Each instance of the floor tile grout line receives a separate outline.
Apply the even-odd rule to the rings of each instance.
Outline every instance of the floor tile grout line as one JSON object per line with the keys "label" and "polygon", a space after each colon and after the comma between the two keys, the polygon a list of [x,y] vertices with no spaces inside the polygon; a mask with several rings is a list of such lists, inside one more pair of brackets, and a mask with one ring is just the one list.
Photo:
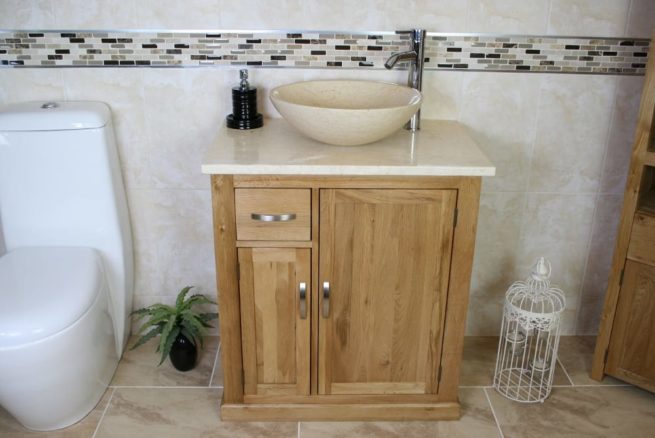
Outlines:
{"label": "floor tile grout line", "polygon": [[571,384],[571,386],[575,387],[576,386],[566,369],[561,361],[559,357],[556,358],[558,364],[559,364],[567,378]]}
{"label": "floor tile grout line", "polygon": [[494,408],[486,388],[483,388],[483,391],[488,402],[499,433],[500,437],[500,438],[504,438],[504,434],[503,433],[497,416],[496,415]]}
{"label": "floor tile grout line", "polygon": [[219,358],[221,346],[221,342],[219,340],[219,343],[216,354],[213,366],[211,375],[209,380],[208,387],[211,387],[215,373],[215,372]]}
{"label": "floor tile grout line", "polygon": [[104,409],[92,436],[92,438],[95,438],[97,433],[104,418],[106,413],[108,410],[110,406],[115,392],[115,388],[112,388],[112,390],[106,405]]}

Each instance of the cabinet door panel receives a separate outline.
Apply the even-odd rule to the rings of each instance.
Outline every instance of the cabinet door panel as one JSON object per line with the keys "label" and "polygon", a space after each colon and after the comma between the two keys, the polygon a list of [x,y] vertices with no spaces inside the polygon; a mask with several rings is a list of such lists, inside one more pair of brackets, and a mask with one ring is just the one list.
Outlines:
{"label": "cabinet door panel", "polygon": [[[441,340],[448,284],[456,190],[393,190],[346,189],[342,190],[320,190],[320,282],[330,282],[329,315],[319,320],[319,394],[404,394],[437,392],[437,370],[440,360]],[[321,309],[326,300],[321,296]]]}
{"label": "cabinet door panel", "polygon": [[[238,253],[240,272],[240,291],[241,305],[244,372],[244,394],[250,395],[261,394],[309,394],[310,332],[309,315],[301,319],[299,285],[304,282],[307,287],[306,300],[310,300],[310,250],[289,248],[239,248]],[[305,308],[310,308],[308,301]]]}
{"label": "cabinet door panel", "polygon": [[655,390],[655,317],[655,267],[627,260],[625,266],[623,283],[621,288],[610,346],[606,373],[651,390]]}

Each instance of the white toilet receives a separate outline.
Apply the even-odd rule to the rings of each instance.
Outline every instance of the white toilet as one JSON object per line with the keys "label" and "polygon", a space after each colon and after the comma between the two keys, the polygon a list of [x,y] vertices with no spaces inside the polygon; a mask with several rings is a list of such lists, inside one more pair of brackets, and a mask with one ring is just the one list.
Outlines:
{"label": "white toilet", "polygon": [[100,400],[113,375],[128,336],[133,287],[133,267],[131,234],[125,195],[115,143],[110,110],[105,104],[97,102],[33,102],[0,108],[0,222],[7,252],[0,257],[0,405],[28,428],[36,430],[53,430],[75,423],[88,414]]}

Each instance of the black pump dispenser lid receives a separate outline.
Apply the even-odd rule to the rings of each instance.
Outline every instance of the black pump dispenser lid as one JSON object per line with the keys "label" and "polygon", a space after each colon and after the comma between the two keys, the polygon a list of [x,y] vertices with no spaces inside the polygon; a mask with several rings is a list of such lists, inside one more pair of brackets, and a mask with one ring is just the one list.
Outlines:
{"label": "black pump dispenser lid", "polygon": [[263,116],[257,112],[257,88],[251,88],[248,82],[248,71],[243,68],[240,72],[240,85],[236,87],[232,88],[232,93],[233,113],[227,116],[227,127],[235,129],[253,129],[263,126]]}

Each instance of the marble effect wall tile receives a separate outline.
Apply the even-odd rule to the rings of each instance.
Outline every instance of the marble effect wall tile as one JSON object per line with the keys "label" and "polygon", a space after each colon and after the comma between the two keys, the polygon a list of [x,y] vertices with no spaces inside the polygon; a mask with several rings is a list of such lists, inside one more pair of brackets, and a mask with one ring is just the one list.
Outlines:
{"label": "marble effect wall tile", "polygon": [[486,33],[495,32],[507,34],[515,34],[528,33],[536,35],[546,34],[546,29],[549,4],[549,0],[535,0],[527,2],[520,0],[482,0],[480,1],[468,1],[468,7],[467,26],[469,31]]}
{"label": "marble effect wall tile", "polygon": [[548,26],[548,34],[571,35],[597,35],[620,36],[624,34],[627,11],[631,0],[551,0],[550,20]]}
{"label": "marble effect wall tile", "polygon": [[595,195],[529,194],[523,221],[518,261],[516,265],[521,279],[527,276],[533,263],[542,255],[552,262],[552,272],[551,283],[558,286],[564,291],[566,298],[566,306],[562,320],[562,335],[575,334],[576,318],[594,212]]}
{"label": "marble effect wall tile", "polygon": [[0,69],[0,104],[6,104],[37,100],[62,100],[65,94],[62,71],[57,70],[37,70],[33,69],[27,70],[5,69]]}
{"label": "marble effect wall tile", "polygon": [[136,14],[138,27],[144,29],[215,29],[221,27],[220,18],[222,6],[220,0],[187,0],[182,2],[175,0],[135,0]]}
{"label": "marble effect wall tile", "polygon": [[623,77],[617,79],[616,94],[605,159],[601,178],[600,193],[624,194],[624,192],[632,148],[634,140],[641,94],[644,81],[644,77]]}
{"label": "marble effect wall tile", "polygon": [[[105,29],[109,28],[128,29],[139,27],[137,22],[135,0],[107,0],[99,1],[77,0],[55,0],[54,5],[54,10],[55,20],[59,29]],[[136,2],[141,4],[142,0]]]}
{"label": "marble effect wall tile", "polygon": [[597,200],[594,222],[586,267],[581,294],[580,309],[577,320],[576,334],[596,335],[604,302],[610,268],[614,251],[614,245],[618,230],[623,201],[623,194],[615,195],[600,195]]}
{"label": "marble effect wall tile", "polygon": [[537,116],[537,105],[541,76],[518,76],[501,73],[470,73],[463,77],[461,111],[459,119],[471,129],[482,150],[492,159],[497,168],[496,177],[485,179],[483,187],[484,192],[503,191],[524,191],[527,182],[535,123]]}
{"label": "marble effect wall tile", "polygon": [[650,37],[654,31],[655,15],[655,3],[651,0],[631,0],[630,9],[624,35],[628,36],[637,35],[641,35],[646,37]]}
{"label": "marble effect wall tile", "polygon": [[538,118],[534,150],[530,172],[531,176],[528,190],[535,192],[577,193],[595,193],[599,186],[615,87],[615,78],[606,76],[586,77],[558,75],[549,75],[543,79],[538,112]]}
{"label": "marble effect wall tile", "polygon": [[[53,0],[32,0],[28,1],[22,0],[0,0],[0,29],[39,29],[56,28],[54,12],[53,11]],[[8,14],[6,11],[12,11]]]}

